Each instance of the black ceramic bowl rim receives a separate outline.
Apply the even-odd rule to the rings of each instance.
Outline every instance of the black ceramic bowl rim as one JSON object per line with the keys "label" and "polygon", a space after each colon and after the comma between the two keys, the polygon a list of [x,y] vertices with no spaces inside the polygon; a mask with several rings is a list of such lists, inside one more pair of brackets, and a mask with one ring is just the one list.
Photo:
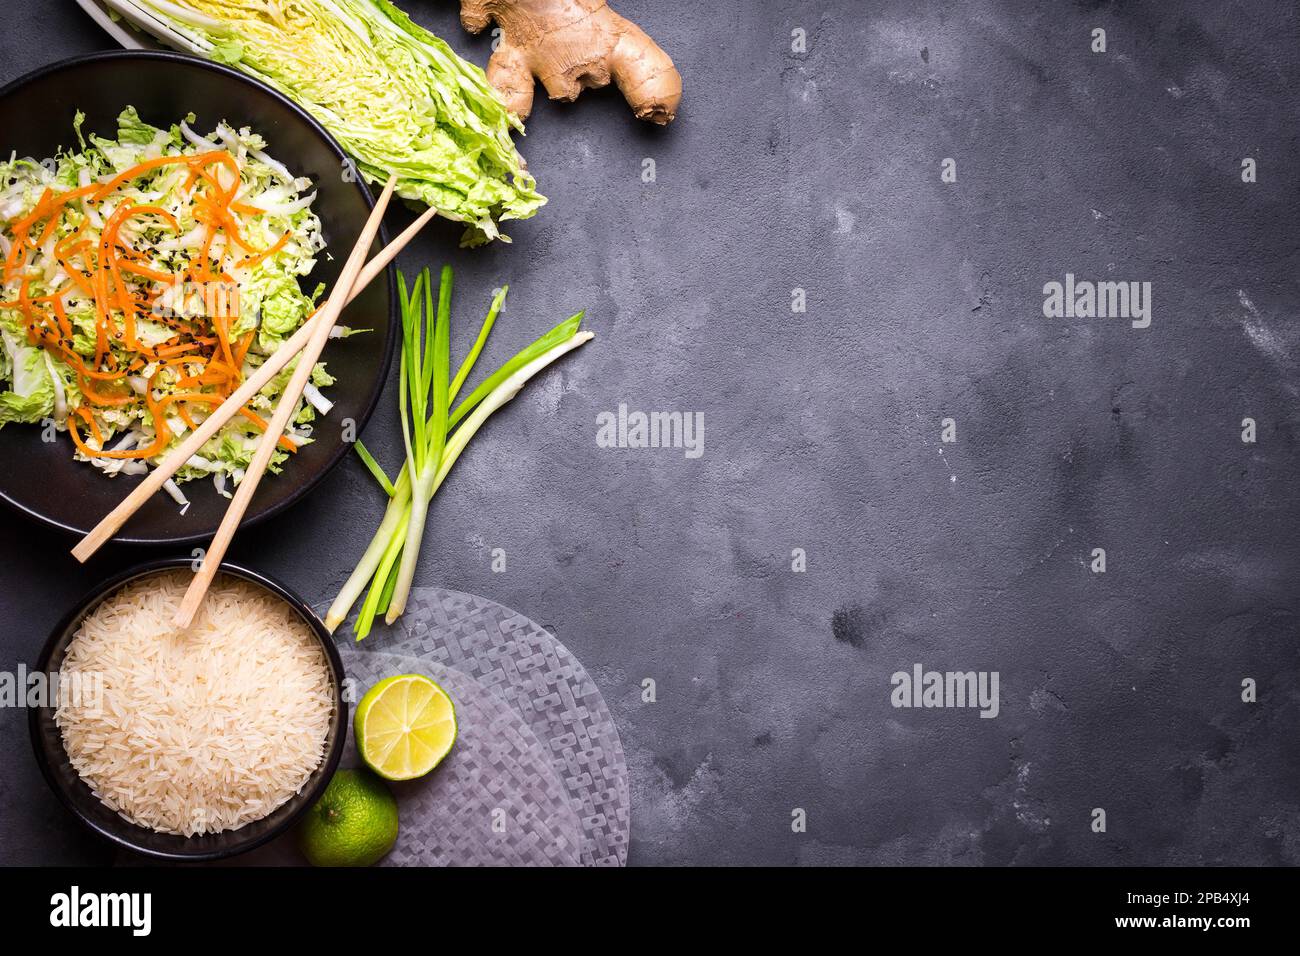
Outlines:
{"label": "black ceramic bowl rim", "polygon": [[[170,51],[134,50],[116,50],[70,57],[32,71],[0,88],[0,100],[19,93],[28,85],[52,73],[81,64],[99,61],[133,61],[142,59],[179,62],[229,76],[280,102],[316,133],[343,163],[348,157],[336,138],[309,113],[295,102],[270,86],[232,68],[193,55]],[[384,342],[382,366],[360,415],[356,417],[356,433],[361,433],[377,406],[390,371],[398,322],[398,309],[395,280],[395,264],[390,264],[385,271],[388,292],[390,320]],[[248,516],[243,523],[250,526],[283,511],[314,489],[348,452],[349,444],[344,442],[315,474],[307,477],[285,499]],[[114,544],[147,545],[184,544],[208,539],[212,534],[203,532],[141,538],[130,536],[129,532],[119,533],[109,540]],[[83,532],[0,492],[0,499],[24,514],[63,531],[78,535]],[[356,185],[368,209],[373,210],[375,198],[359,176]],[[378,238],[379,244],[385,247],[389,241],[388,233],[381,222]]]}
{"label": "black ceramic bowl rim", "polygon": [[[243,828],[192,838],[153,832],[109,810],[114,822],[111,827],[93,819],[82,809],[81,802],[103,805],[73,769],[74,787],[83,790],[74,797],[51,763],[56,760],[71,768],[54,720],[55,706],[32,707],[29,711],[29,727],[36,760],[45,779],[61,803],[86,827],[109,841],[140,854],[171,861],[200,862],[229,858],[256,848],[285,833],[313,805],[334,774],[342,756],[346,740],[348,709],[343,695],[345,672],[339,652],[323,623],[306,602],[275,579],[237,564],[222,562],[220,571],[258,586],[285,602],[300,615],[321,643],[330,673],[335,706],[328,751],[299,793],[261,820],[272,818],[296,800],[297,806],[256,836],[241,841],[238,834],[262,821],[252,821]],[[146,562],[108,579],[83,598],[53,629],[35,665],[38,671],[49,673],[52,658],[65,652],[77,627],[86,615],[123,586],[136,579],[171,570],[192,568],[192,557],[179,557]],[[145,838],[171,837],[177,849],[161,849],[142,844]],[[223,839],[228,845],[209,849],[193,841]]]}

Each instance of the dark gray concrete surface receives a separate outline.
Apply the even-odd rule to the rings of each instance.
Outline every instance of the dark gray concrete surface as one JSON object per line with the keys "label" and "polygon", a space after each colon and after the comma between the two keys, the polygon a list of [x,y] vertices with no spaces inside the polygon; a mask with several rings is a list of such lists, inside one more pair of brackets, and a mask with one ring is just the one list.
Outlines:
{"label": "dark gray concrete surface", "polygon": [[[503,280],[513,287],[491,356],[584,306],[599,340],[535,383],[480,435],[437,500],[419,582],[485,594],[550,626],[594,672],[619,720],[633,776],[633,863],[1300,864],[1297,425],[1300,22],[1290,4],[784,1],[656,4],[619,3],[673,54],[687,82],[682,116],[666,131],[637,125],[614,93],[587,94],[576,106],[539,106],[523,149],[551,203],[506,246],[460,253],[453,228],[437,229],[401,258],[404,268],[453,261],[464,317]],[[361,466],[349,460],[289,514],[240,535],[233,554],[324,603],[344,579],[382,509]],[[8,515],[0,521],[1,665],[32,659],[59,613],[98,579],[150,552],[111,550],[79,569],[54,534]],[[33,764],[21,711],[0,711],[0,863],[65,863],[109,858],[55,806]],[[0,46],[2,78],[109,43],[71,3],[12,0]],[[1044,319],[1042,286],[1065,275],[1153,282],[1153,324],[1142,331],[1119,319]],[[890,674],[913,666],[1000,673],[1001,714],[891,708]],[[705,454],[598,448],[595,416],[619,406],[703,412]],[[454,3],[407,0],[414,15],[483,63],[488,47],[459,30]],[[391,465],[399,456],[394,383],[364,438]],[[1258,183],[1241,182],[1242,157],[1258,160]],[[491,573],[490,548],[507,550],[508,571]],[[1107,30],[1107,53],[1089,51],[1093,27]],[[1258,443],[1241,442],[1242,418],[1258,421]],[[1106,574],[1089,570],[1092,548],[1107,550]],[[940,182],[943,158],[957,160],[957,183]],[[806,289],[807,313],[791,314],[793,288]],[[1258,703],[1242,702],[1242,679],[1258,681]],[[942,419],[956,420],[957,442],[940,443]],[[807,53],[791,53],[793,29],[807,31]],[[807,550],[807,572],[791,572],[793,548]],[[807,833],[791,832],[795,807],[807,812]],[[1089,829],[1096,807],[1107,811],[1106,833]],[[641,182],[645,158],[656,160],[657,182]],[[641,702],[644,679],[656,681],[657,702]]]}

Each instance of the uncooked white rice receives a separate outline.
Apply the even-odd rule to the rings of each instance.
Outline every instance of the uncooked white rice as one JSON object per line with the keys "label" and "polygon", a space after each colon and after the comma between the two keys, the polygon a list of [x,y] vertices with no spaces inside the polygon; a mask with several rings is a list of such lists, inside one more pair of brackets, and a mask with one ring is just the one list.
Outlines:
{"label": "uncooked white rice", "polygon": [[262,588],[222,574],[213,583],[190,630],[178,633],[170,623],[192,576],[183,572],[166,572],[132,582],[99,605],[80,626],[60,667],[61,680],[97,674],[103,691],[94,702],[72,700],[55,713],[71,763],[101,801],[132,822],[154,830],[188,836],[234,829],[266,816],[298,792],[321,761],[334,706],[328,663],[317,639],[293,609]]}

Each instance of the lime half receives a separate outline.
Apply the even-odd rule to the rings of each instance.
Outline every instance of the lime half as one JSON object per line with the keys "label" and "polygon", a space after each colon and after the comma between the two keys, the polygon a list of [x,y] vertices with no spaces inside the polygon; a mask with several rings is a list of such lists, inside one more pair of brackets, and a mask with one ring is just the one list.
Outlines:
{"label": "lime half", "polygon": [[457,724],[453,701],[436,682],[423,675],[409,674],[384,679],[371,688],[358,704],[354,722],[355,738],[361,758],[379,776],[392,781],[409,780],[423,776],[436,767],[452,749],[457,736]]}

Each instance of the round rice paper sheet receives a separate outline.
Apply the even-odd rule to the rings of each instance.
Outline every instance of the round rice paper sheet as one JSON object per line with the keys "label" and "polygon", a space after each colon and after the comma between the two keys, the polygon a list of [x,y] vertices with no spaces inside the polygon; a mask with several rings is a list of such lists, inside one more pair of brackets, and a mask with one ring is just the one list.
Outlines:
{"label": "round rice paper sheet", "polygon": [[[451,696],[457,714],[458,738],[450,754],[426,778],[389,784],[398,801],[400,828],[397,844],[379,865],[392,866],[579,866],[583,832],[577,812],[542,743],[514,709],[469,675],[421,658],[340,648],[354,703],[377,681],[401,674],[420,673],[432,678]],[[350,726],[342,767],[362,766]]]}
{"label": "round rice paper sheet", "polygon": [[624,866],[630,837],[630,801],[627,765],[617,727],[596,683],[575,656],[547,630],[525,616],[492,601],[466,593],[437,588],[415,588],[395,633],[374,633],[357,646],[365,653],[400,653],[434,661],[470,675],[512,705],[546,747],[581,818],[583,837],[581,857],[583,865]]}

